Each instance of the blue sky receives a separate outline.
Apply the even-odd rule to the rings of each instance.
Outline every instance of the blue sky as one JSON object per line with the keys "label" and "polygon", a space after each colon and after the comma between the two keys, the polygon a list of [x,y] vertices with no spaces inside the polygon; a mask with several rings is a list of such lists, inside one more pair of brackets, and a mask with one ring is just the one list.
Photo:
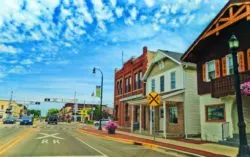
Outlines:
{"label": "blue sky", "polygon": [[[147,46],[149,50],[164,49],[183,53],[209,22],[227,2],[227,0],[113,0],[0,0],[0,98],[4,99],[8,99],[12,89],[14,92],[14,99],[19,100],[31,100],[42,101],[45,97],[68,98],[73,98],[75,90],[77,93],[77,97],[80,101],[95,102],[99,100],[90,96],[95,89],[95,85],[98,85],[100,81],[100,74],[92,75],[92,69],[95,66],[101,68],[104,74],[104,104],[113,105],[113,93],[114,69],[121,67],[122,59],[121,55],[124,51],[124,60],[128,59],[132,56],[139,56],[142,52],[142,47]],[[60,104],[43,104],[39,107],[45,111],[50,107],[60,107]]]}

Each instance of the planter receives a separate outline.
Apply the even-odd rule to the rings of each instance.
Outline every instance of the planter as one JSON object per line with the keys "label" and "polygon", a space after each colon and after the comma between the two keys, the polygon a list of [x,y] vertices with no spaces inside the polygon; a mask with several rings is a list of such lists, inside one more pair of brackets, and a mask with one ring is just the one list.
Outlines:
{"label": "planter", "polygon": [[115,129],[108,129],[108,134],[115,134]]}

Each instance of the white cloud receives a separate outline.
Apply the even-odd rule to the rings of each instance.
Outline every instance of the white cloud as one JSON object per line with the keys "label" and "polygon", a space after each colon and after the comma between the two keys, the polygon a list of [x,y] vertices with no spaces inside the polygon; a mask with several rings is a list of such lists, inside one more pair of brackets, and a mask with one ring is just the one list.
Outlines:
{"label": "white cloud", "polygon": [[5,76],[6,78],[6,74],[4,74],[4,73],[0,71],[0,79],[4,78]]}
{"label": "white cloud", "polygon": [[117,3],[117,0],[110,0],[112,7],[115,7]]}
{"label": "white cloud", "polygon": [[136,20],[137,14],[138,12],[136,8],[134,6],[133,8],[130,12],[131,18],[134,20]]}
{"label": "white cloud", "polygon": [[13,67],[10,71],[9,69],[9,73],[14,74],[23,74],[27,72],[25,68],[22,66],[17,66]]}
{"label": "white cloud", "polygon": [[20,51],[20,50],[11,46],[3,45],[5,44],[0,44],[0,53],[6,53],[15,54]]}
{"label": "white cloud", "polygon": [[149,7],[151,7],[155,4],[155,0],[144,0],[145,4]]}
{"label": "white cloud", "polygon": [[130,4],[133,4],[137,1],[135,0],[128,0],[129,5]]}
{"label": "white cloud", "polygon": [[21,61],[21,64],[25,65],[29,65],[35,63],[30,59],[23,59],[25,60]]}
{"label": "white cloud", "polygon": [[89,12],[85,1],[75,0],[77,1],[73,1],[76,7],[77,7],[77,11],[83,15],[83,19],[87,22],[91,24],[93,21],[93,19],[90,13]]}
{"label": "white cloud", "polygon": [[141,22],[142,21],[143,21],[147,20],[147,16],[143,15],[140,17]]}
{"label": "white cloud", "polygon": [[117,7],[115,10],[115,12],[118,18],[120,18],[123,14],[124,9],[120,7]]}

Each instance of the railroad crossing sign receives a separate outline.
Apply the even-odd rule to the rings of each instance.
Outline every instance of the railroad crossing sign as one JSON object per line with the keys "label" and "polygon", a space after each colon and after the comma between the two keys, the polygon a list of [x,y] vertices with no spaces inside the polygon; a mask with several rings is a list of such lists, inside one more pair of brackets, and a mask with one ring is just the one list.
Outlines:
{"label": "railroad crossing sign", "polygon": [[152,93],[149,93],[148,97],[147,95],[147,99],[148,105],[149,105],[153,107],[159,106],[161,103],[161,98],[159,94],[155,92],[150,92]]}

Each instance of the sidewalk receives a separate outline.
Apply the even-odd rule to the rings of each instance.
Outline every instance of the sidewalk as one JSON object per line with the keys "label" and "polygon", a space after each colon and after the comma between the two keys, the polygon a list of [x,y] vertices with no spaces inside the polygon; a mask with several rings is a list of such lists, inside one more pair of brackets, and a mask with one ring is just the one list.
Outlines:
{"label": "sidewalk", "polygon": [[122,131],[117,131],[117,133],[113,135],[107,134],[107,131],[100,131],[95,128],[93,128],[93,126],[88,125],[84,125],[84,126],[81,130],[87,133],[107,138],[114,140],[126,142],[140,145],[149,146],[153,148],[167,149],[174,150],[180,152],[185,152],[191,154],[196,154],[197,156],[216,157],[224,157],[228,156],[233,157],[237,156],[238,148],[226,146],[221,145],[212,143],[197,142],[193,140],[189,140],[167,139],[157,138],[154,142],[152,137],[148,136],[130,133]]}

